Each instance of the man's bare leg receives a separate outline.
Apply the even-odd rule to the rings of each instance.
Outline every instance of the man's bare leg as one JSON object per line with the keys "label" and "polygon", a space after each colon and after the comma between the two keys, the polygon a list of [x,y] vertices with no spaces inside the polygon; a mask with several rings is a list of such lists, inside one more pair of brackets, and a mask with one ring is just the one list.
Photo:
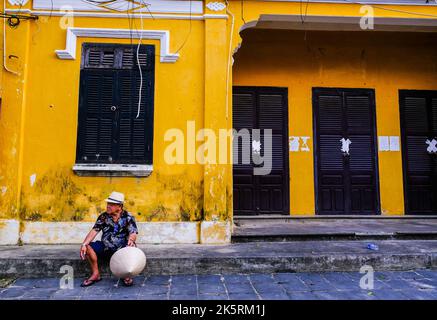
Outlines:
{"label": "man's bare leg", "polygon": [[96,280],[100,279],[100,275],[98,267],[98,260],[97,256],[95,252],[90,245],[87,245],[87,252],[86,256],[88,261],[90,265],[92,274],[91,275],[88,279],[89,280]]}

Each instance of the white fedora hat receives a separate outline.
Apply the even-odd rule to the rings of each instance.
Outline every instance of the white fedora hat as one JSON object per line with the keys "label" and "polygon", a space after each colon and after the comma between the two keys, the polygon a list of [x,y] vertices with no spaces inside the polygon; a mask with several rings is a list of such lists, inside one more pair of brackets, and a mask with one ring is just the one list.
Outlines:
{"label": "white fedora hat", "polygon": [[123,193],[113,191],[110,195],[105,201],[109,203],[122,204],[124,203],[124,198],[125,198]]}

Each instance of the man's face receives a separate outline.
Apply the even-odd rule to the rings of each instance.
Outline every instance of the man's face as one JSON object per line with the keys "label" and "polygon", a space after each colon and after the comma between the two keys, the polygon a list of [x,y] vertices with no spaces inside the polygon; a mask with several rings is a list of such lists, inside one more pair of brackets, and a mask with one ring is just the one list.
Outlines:
{"label": "man's face", "polygon": [[108,214],[113,214],[117,213],[121,211],[121,207],[123,207],[119,204],[111,203],[107,203],[107,207],[106,210]]}

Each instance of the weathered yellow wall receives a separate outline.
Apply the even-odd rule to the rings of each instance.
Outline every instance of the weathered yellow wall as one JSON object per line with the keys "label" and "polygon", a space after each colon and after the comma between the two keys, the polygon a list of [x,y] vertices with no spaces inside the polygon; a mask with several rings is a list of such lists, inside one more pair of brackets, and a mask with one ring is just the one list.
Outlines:
{"label": "weathered yellow wall", "polygon": [[[71,170],[75,160],[79,87],[80,49],[83,42],[130,43],[129,39],[90,39],[78,38],[76,60],[59,60],[53,51],[65,48],[66,31],[61,29],[59,16],[42,17],[37,21],[23,21],[17,29],[7,29],[8,55],[17,55],[18,59],[9,59],[7,66],[20,72],[19,77],[3,71],[2,78],[2,109],[0,113],[0,188],[7,186],[7,190],[0,189],[0,218],[16,218],[20,212],[21,219],[56,221],[63,220],[76,220],[92,221],[104,205],[103,200],[112,189],[126,193],[128,209],[136,214],[140,221],[201,220],[204,207],[208,210],[205,218],[226,220],[232,213],[232,167],[228,165],[209,168],[198,164],[169,165],[164,162],[164,149],[169,144],[163,140],[166,129],[177,128],[186,131],[187,121],[194,120],[197,128],[210,127],[214,130],[232,127],[231,104],[225,106],[226,84],[262,85],[289,86],[290,135],[312,135],[310,98],[312,85],[329,86],[376,87],[378,135],[399,135],[399,123],[391,119],[398,116],[396,89],[406,87],[435,88],[435,59],[431,59],[428,49],[420,49],[400,65],[400,59],[418,48],[403,43],[402,37],[388,44],[381,38],[378,43],[365,44],[366,54],[361,58],[362,43],[344,47],[350,60],[339,68],[338,44],[345,43],[337,34],[331,40],[308,37],[309,49],[302,41],[302,35],[296,35],[296,41],[287,40],[285,45],[269,36],[261,36],[262,46],[246,43],[235,57],[234,74],[228,74],[224,69],[228,62],[226,53],[235,49],[240,41],[239,30],[245,22],[255,21],[262,13],[283,14],[301,14],[301,3],[280,2],[244,1],[245,7],[241,11],[241,1],[230,1],[230,10],[236,18],[225,20],[186,20],[144,19],[143,29],[170,30],[170,52],[176,52],[186,40],[176,64],[160,63],[157,56],[155,76],[154,171],[149,178],[117,178],[77,177]],[[311,153],[296,153],[290,156],[291,177],[290,200],[292,214],[314,213],[313,161]],[[379,156],[382,207],[385,213],[401,213],[403,209],[400,153],[384,153]],[[359,15],[359,5],[311,3],[305,10],[308,15]],[[129,19],[74,17],[74,27],[129,28]],[[418,6],[390,6],[390,8],[437,15],[437,8]],[[391,11],[376,10],[376,16],[422,17]],[[143,43],[154,44],[159,54],[159,41],[144,40]],[[293,49],[286,60],[283,55],[274,56],[288,51],[292,45]],[[204,8],[206,14],[225,14],[225,11],[214,12]],[[257,59],[267,53],[264,66]],[[320,43],[328,49],[324,52],[317,49]],[[351,77],[352,70],[360,70],[360,74]],[[33,187],[29,180],[34,174],[36,178]],[[384,59],[377,57],[381,50],[385,53]],[[402,45],[405,50],[400,51],[396,45]],[[215,46],[206,50],[207,43]],[[406,76],[413,70],[414,77]],[[420,67],[412,67],[416,61]],[[135,19],[136,27],[141,23]],[[370,74],[362,73],[366,68]]]}
{"label": "weathered yellow wall", "polygon": [[[19,164],[22,159],[21,147],[23,134],[23,107],[26,98],[25,93],[27,74],[26,69],[27,63],[28,41],[17,41],[20,39],[27,39],[29,34],[29,23],[22,23],[20,28],[14,29],[7,27],[6,38],[6,66],[9,71],[2,70],[2,104],[0,112],[0,218],[14,218],[18,217],[20,178],[21,173]],[[3,53],[2,51],[1,60],[3,66]],[[2,19],[2,30],[5,19]]]}
{"label": "weathered yellow wall", "polygon": [[[55,54],[55,49],[64,49],[66,31],[59,28],[59,17],[43,18],[36,22],[24,22],[31,26],[29,37],[22,36],[16,43],[25,44],[27,39],[29,44],[28,79],[25,84],[26,109],[25,118],[21,206],[20,214],[23,219],[50,221],[68,220],[92,220],[104,207],[103,199],[113,190],[125,192],[127,200],[127,209],[135,213],[140,221],[157,221],[198,220],[202,217],[203,197],[203,169],[201,165],[167,165],[164,160],[164,150],[168,143],[163,141],[166,129],[177,128],[185,131],[187,121],[194,120],[197,128],[203,127],[204,81],[204,36],[203,21],[192,21],[191,33],[185,45],[180,51],[180,59],[175,63],[160,63],[158,55],[155,68],[154,171],[150,177],[142,178],[77,177],[71,170],[75,161],[79,89],[80,51],[83,42],[130,43],[130,39],[102,39],[78,38],[76,60],[59,60]],[[190,27],[190,21],[176,20],[171,21],[144,19],[144,29],[170,30],[170,52],[176,52],[185,41]],[[74,23],[76,27],[129,28],[128,19],[76,18]],[[17,139],[18,127],[9,127],[3,130],[11,136],[11,140]],[[142,40],[144,44],[156,44],[156,53],[159,54],[159,41]],[[16,163],[17,156],[2,163]],[[11,216],[10,210],[4,208],[4,216]],[[12,83],[8,94],[15,94]],[[30,183],[32,175],[36,177],[34,185]],[[18,55],[23,58],[24,51],[19,49]],[[7,126],[9,121],[1,121],[2,126]],[[1,143],[12,143],[3,138]],[[136,19],[137,28],[140,22]],[[21,24],[17,31],[22,29]]]}
{"label": "weathered yellow wall", "polygon": [[[291,214],[315,214],[314,177],[312,107],[312,87],[375,88],[376,100],[377,135],[400,136],[400,127],[398,93],[398,89],[437,89],[437,36],[429,34],[402,34],[367,32],[352,33],[314,32],[269,30],[247,30],[243,35],[242,46],[235,56],[235,64],[233,70],[234,85],[287,87],[289,94],[289,136],[310,136],[311,152],[290,152],[290,206]],[[404,212],[401,152],[378,152],[381,204],[382,214],[400,214]]]}

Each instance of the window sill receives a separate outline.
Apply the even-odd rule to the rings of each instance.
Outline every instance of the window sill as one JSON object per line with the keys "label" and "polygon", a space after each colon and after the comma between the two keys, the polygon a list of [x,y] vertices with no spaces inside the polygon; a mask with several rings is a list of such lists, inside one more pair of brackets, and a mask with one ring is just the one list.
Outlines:
{"label": "window sill", "polygon": [[73,167],[73,171],[79,176],[101,176],[108,177],[106,176],[115,177],[148,177],[152,173],[153,169],[153,165],[124,164],[75,164]]}

